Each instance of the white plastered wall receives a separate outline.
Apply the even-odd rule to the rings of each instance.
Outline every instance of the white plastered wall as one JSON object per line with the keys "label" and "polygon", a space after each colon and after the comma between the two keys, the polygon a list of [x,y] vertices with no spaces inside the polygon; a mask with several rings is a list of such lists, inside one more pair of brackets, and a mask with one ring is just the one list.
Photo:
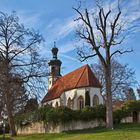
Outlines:
{"label": "white plastered wall", "polygon": [[73,109],[76,110],[78,109],[78,105],[77,101],[80,96],[82,96],[84,99],[84,105],[85,103],[85,95],[86,91],[89,91],[90,99],[90,105],[92,108],[93,104],[93,98],[96,94],[98,96],[99,100],[99,104],[104,104],[104,100],[102,95],[101,94],[100,88],[88,87],[83,87],[85,88],[80,88],[74,89],[67,91],[66,91],[60,96],[61,97],[47,102],[49,104],[53,106],[54,107],[56,106],[56,102],[58,102],[58,106],[64,105],[62,106],[67,106],[67,102],[69,98],[73,100],[74,102]]}
{"label": "white plastered wall", "polygon": [[95,88],[91,87],[89,88],[90,100],[90,106],[94,107],[93,106],[93,98],[96,94],[98,96],[99,100],[99,104],[104,104],[104,100],[102,94],[101,96],[101,92],[100,88]]}
{"label": "white plastered wall", "polygon": [[58,98],[47,102],[47,104],[52,105],[52,107],[56,107],[56,104],[57,102],[59,107],[60,105],[60,98]]}
{"label": "white plastered wall", "polygon": [[89,91],[90,99],[90,106],[93,106],[93,98],[96,94],[98,96],[99,100],[99,104],[104,104],[104,100],[102,95],[101,94],[100,88],[89,87],[85,87],[83,88],[79,88],[70,90],[65,92],[61,95],[61,99],[63,100],[63,105],[66,106],[67,106],[67,102],[69,98],[73,100],[74,102],[74,104],[73,109],[76,110],[78,109],[78,106],[77,101],[80,96],[82,96],[84,99],[84,104],[85,102],[85,95],[86,91]]}
{"label": "white plastered wall", "polygon": [[65,94],[65,106],[67,106],[67,102],[69,98],[73,100],[74,102],[73,109],[76,110],[78,109],[77,105],[77,101],[79,96],[82,96],[84,99],[85,101],[85,88],[77,88],[79,89],[74,89],[67,91],[63,94]]}

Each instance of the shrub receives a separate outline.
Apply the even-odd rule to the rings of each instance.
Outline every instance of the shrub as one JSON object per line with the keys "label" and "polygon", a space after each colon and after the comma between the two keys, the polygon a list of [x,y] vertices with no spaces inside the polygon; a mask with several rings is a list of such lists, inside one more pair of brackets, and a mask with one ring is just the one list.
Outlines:
{"label": "shrub", "polygon": [[[95,107],[91,107],[87,106],[80,111],[81,110],[72,110],[66,107],[60,107],[54,108],[48,105],[47,106],[41,107],[34,111],[30,113],[26,113],[18,115],[16,115],[15,120],[16,124],[20,126],[24,126],[29,124],[32,122],[37,122],[42,121],[46,123],[51,122],[55,124],[59,123],[60,122],[64,123],[69,122],[73,120],[79,120],[88,121],[96,119],[101,119],[105,120],[106,112],[105,106],[104,105],[100,105]],[[123,106],[113,112],[114,121],[115,123],[119,123],[120,122],[122,118],[129,116],[133,111],[140,111],[140,101],[128,101],[124,103]]]}
{"label": "shrub", "polygon": [[120,108],[116,110],[113,112],[114,123],[120,123],[122,119],[130,115],[130,112],[127,110],[123,108]]}
{"label": "shrub", "polygon": [[140,112],[140,101],[130,100],[128,101],[127,101],[119,108],[113,112],[114,122],[116,123],[120,123],[122,119],[128,116],[133,112],[136,111],[136,112]]}
{"label": "shrub", "polygon": [[91,107],[87,106],[81,110],[80,117],[79,119],[82,120],[86,121],[95,119],[95,109]]}
{"label": "shrub", "polygon": [[126,111],[127,110],[130,112],[138,111],[139,113],[140,109],[140,101],[138,100],[139,101],[133,100],[128,100],[130,101],[126,101],[123,105],[123,109],[124,107]]}
{"label": "shrub", "polygon": [[96,112],[96,118],[102,119],[105,120],[106,116],[106,107],[104,105],[100,105],[95,108]]}
{"label": "shrub", "polygon": [[50,106],[47,106],[39,108],[35,111],[31,113],[26,113],[19,115],[16,116],[15,119],[16,124],[19,124],[20,126],[26,124],[22,122],[37,122],[42,121],[46,123],[49,122],[54,122],[52,123],[56,124],[60,122],[64,123],[67,122],[74,120],[82,120],[86,121],[93,120],[97,118],[100,119],[104,119],[105,117],[105,107],[102,105],[100,105],[96,107],[86,107],[80,111],[81,110],[72,110],[66,107],[60,107],[54,108]]}
{"label": "shrub", "polygon": [[86,121],[97,119],[103,119],[104,121],[105,117],[105,106],[103,105],[99,105],[95,107],[91,107],[87,106],[81,110],[80,119]]}

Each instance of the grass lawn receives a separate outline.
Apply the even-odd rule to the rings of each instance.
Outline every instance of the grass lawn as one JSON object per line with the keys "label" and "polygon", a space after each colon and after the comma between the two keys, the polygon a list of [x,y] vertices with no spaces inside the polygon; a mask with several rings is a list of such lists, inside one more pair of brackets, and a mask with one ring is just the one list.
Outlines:
{"label": "grass lawn", "polygon": [[14,139],[17,140],[140,140],[140,123],[138,124],[122,124],[117,126],[116,125],[114,130],[108,130],[104,128],[99,128],[83,130],[75,131],[64,132],[59,134],[47,134],[49,133],[43,134],[36,134],[23,136],[19,136]]}

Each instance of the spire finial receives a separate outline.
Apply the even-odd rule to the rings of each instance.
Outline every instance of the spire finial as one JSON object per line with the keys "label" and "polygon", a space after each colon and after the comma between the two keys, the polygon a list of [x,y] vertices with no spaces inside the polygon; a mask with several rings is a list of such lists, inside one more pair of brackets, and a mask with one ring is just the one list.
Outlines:
{"label": "spire finial", "polygon": [[56,41],[54,41],[54,48],[56,48]]}
{"label": "spire finial", "polygon": [[52,49],[53,59],[57,59],[58,48],[56,46],[56,42],[54,40],[54,47]]}

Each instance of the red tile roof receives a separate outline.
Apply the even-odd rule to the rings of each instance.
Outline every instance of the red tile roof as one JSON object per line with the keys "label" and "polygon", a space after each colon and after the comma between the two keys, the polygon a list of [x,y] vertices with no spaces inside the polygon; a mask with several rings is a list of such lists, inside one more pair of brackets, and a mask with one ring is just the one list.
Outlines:
{"label": "red tile roof", "polygon": [[115,101],[112,103],[112,107],[114,111],[115,110],[119,108],[123,105],[124,101]]}
{"label": "red tile roof", "polygon": [[101,88],[101,85],[98,80],[95,76],[93,72],[88,65],[85,65],[69,73],[62,77],[61,77],[57,80],[56,81],[45,96],[42,101],[42,103],[48,101],[55,99],[60,97],[63,92],[73,89],[83,87],[94,87]]}

